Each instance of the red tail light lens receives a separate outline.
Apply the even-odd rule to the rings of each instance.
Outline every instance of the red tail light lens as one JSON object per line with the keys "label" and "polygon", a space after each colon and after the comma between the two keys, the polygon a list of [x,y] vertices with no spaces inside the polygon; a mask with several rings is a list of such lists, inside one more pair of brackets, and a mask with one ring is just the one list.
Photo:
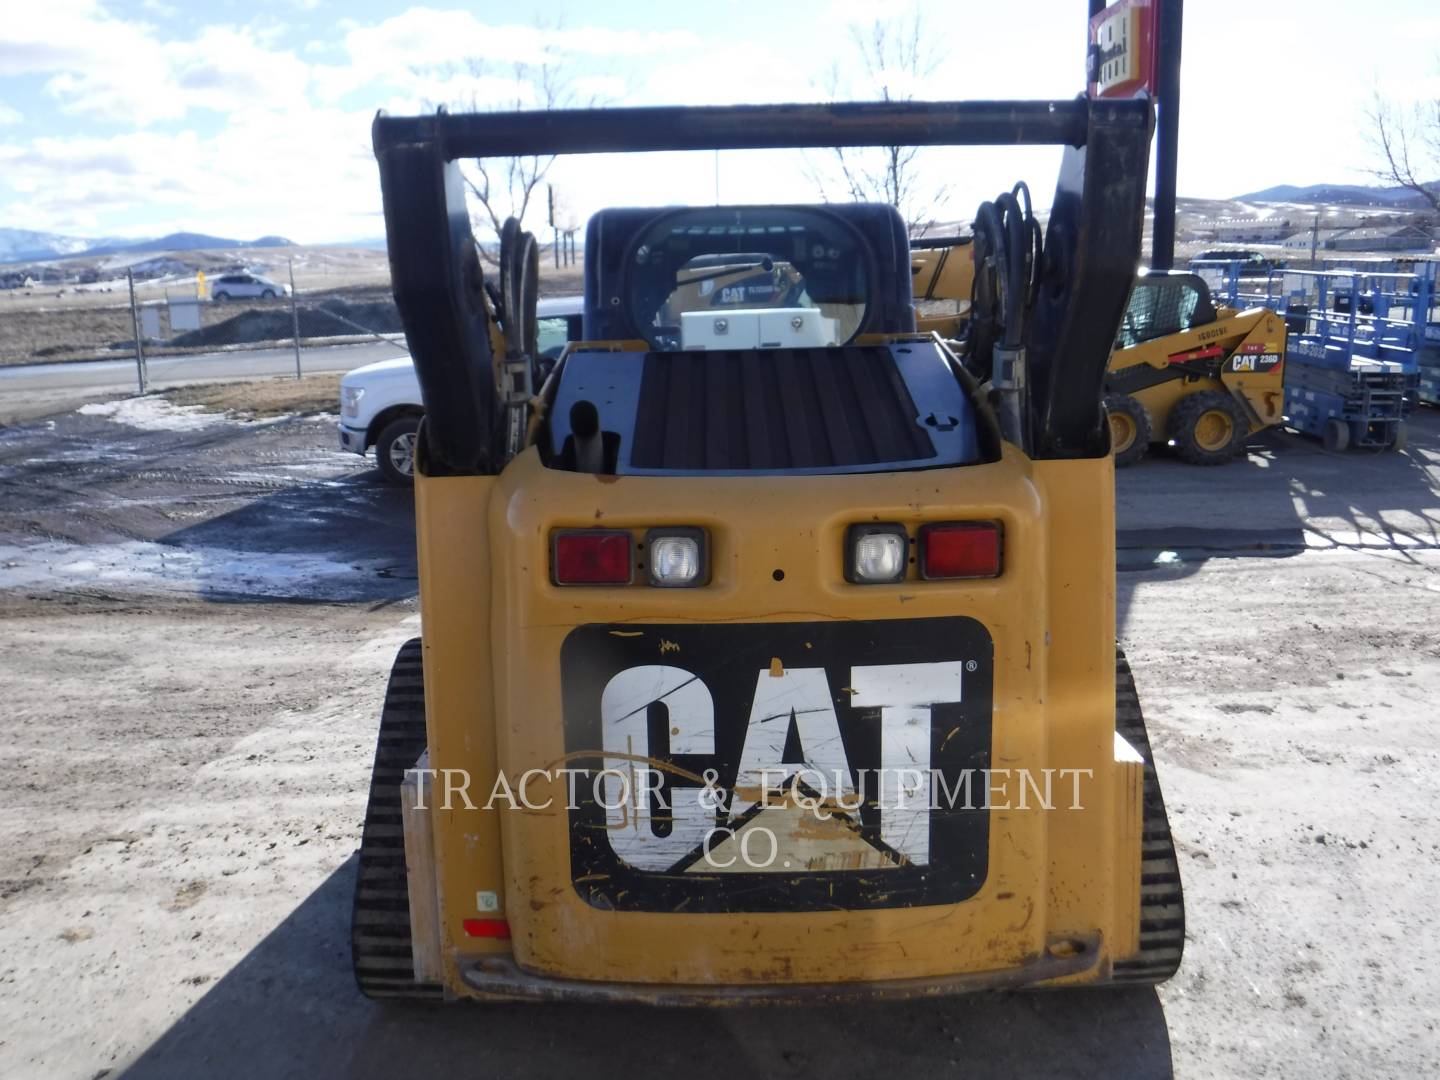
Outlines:
{"label": "red tail light lens", "polygon": [[926,579],[986,578],[999,576],[1002,562],[1000,529],[997,524],[989,522],[927,524],[919,530],[919,555],[921,576]]}
{"label": "red tail light lens", "polygon": [[552,539],[552,571],[554,583],[561,585],[629,584],[633,575],[632,538],[630,532],[614,530],[574,530],[554,533]]}
{"label": "red tail light lens", "polygon": [[469,918],[462,921],[463,928],[466,934],[471,937],[505,939],[509,939],[511,935],[507,920],[501,919],[491,919]]}

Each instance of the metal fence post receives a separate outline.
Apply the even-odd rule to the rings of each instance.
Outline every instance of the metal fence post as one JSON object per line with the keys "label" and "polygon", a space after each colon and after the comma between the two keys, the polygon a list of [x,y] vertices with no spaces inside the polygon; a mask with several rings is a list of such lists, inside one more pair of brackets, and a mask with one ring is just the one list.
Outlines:
{"label": "metal fence post", "polygon": [[147,392],[147,374],[138,313],[132,269],[127,268],[127,280],[134,338],[139,393],[143,395]]}
{"label": "metal fence post", "polygon": [[292,322],[295,358],[296,377],[299,381],[302,377],[299,327],[298,318],[298,305],[293,268],[293,257],[287,261],[289,265],[290,293],[292,312]]}

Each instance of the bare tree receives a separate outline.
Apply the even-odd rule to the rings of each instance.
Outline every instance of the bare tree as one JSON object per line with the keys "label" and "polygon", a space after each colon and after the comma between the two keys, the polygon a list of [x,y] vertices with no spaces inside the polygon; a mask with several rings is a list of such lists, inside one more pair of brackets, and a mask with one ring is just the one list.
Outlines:
{"label": "bare tree", "polygon": [[[545,110],[595,106],[600,103],[593,97],[582,100],[561,55],[547,51],[537,61],[518,61],[500,68],[480,58],[427,70],[423,73],[443,84],[448,82],[476,84],[491,81],[507,84],[504,95],[485,94],[476,90],[446,103],[448,107],[472,111],[489,111],[498,109]],[[527,213],[544,197],[540,189],[556,159],[554,155],[477,159],[462,164],[462,177],[478,208],[472,215],[472,227],[498,241],[504,222],[513,215],[524,227]],[[494,245],[481,245],[482,258],[493,265],[498,260]]]}
{"label": "bare tree", "polygon": [[1370,140],[1375,149],[1379,166],[1371,171],[1378,178],[1411,191],[1424,200],[1433,211],[1440,212],[1440,99],[1415,103],[1407,109],[1383,98],[1377,92],[1368,111],[1371,133]]}
{"label": "bare tree", "polygon": [[[916,88],[935,72],[942,60],[929,37],[924,19],[917,8],[908,15],[875,20],[869,27],[851,27],[850,35],[859,64],[859,76],[847,78],[838,64],[831,67],[824,89],[830,99],[867,98],[890,102],[913,100]],[[847,196],[855,201],[888,202],[899,210],[913,236],[921,236],[935,223],[937,212],[947,199],[948,184],[929,182],[922,167],[924,158],[918,147],[892,146],[873,148],[832,148]],[[824,190],[823,178],[812,173],[812,177]]]}
{"label": "bare tree", "polygon": [[[513,215],[523,226],[536,192],[556,160],[554,155],[492,159],[474,159],[468,169],[462,169],[462,176],[480,208],[483,225],[498,238],[505,220]],[[572,103],[568,82],[552,59],[536,64],[518,62],[513,65],[512,72],[516,90],[513,100],[503,103],[506,108],[548,110],[569,107]],[[484,62],[472,61],[469,65],[471,74],[477,77],[484,75]]]}

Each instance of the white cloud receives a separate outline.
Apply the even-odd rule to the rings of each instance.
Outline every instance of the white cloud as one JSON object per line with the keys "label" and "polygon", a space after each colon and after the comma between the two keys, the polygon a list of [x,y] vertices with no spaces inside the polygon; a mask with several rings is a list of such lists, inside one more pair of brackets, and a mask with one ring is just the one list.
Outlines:
{"label": "white cloud", "polygon": [[[174,0],[0,0],[0,216],[39,228],[157,233],[184,226],[241,235],[278,231],[304,241],[373,235],[380,231],[376,170],[369,148],[369,123],[376,107],[415,113],[442,102],[488,108],[540,103],[532,88],[514,79],[513,62],[557,62],[576,103],[697,104],[818,99],[831,66],[855,74],[852,28],[900,8],[851,0],[824,0],[807,13],[772,5],[773,29],[749,34],[747,18],[697,34],[659,29],[637,18],[633,29],[541,27],[491,22],[474,13],[516,10],[437,0],[380,20],[331,3],[323,32],[312,32],[296,13],[321,0],[283,0],[256,16],[257,6],[186,5]],[[1307,109],[1271,133],[1275,152],[1236,165],[1210,148],[1251,106],[1245,79],[1215,80],[1199,62],[1186,66],[1180,189],[1188,194],[1226,194],[1279,182],[1351,179],[1366,160],[1360,111],[1374,88],[1405,98],[1437,94],[1433,42],[1440,27],[1431,4],[1396,20],[1395,34],[1348,42],[1343,65],[1333,55],[1276,69]],[[928,38],[942,50],[956,42],[1002,43],[952,52],[930,77],[909,88],[926,98],[1067,98],[1080,87],[1083,31],[1072,0],[1037,0],[1019,39],[1010,8],[919,0]],[[714,196],[714,156],[695,154],[640,159],[572,158],[557,163],[555,178],[585,210],[612,203],[706,201]],[[956,217],[1019,177],[1029,179],[1042,206],[1054,180],[1054,151],[1009,149],[926,154],[935,175],[951,182]],[[726,153],[721,157],[721,197],[727,201],[814,198],[796,155]],[[1215,55],[1240,14],[1256,39],[1282,39],[1291,29],[1282,15],[1236,0],[1217,0],[1214,17],[1187,21],[1187,57]],[[1314,0],[1327,18],[1343,15],[1341,0]],[[872,96],[858,80],[841,92]]]}
{"label": "white cloud", "polygon": [[[561,28],[486,24],[467,11],[415,7],[372,26],[357,26],[347,32],[344,40],[347,62],[316,69],[321,99],[335,101],[347,93],[382,82],[390,85],[401,100],[470,101],[464,81],[471,68],[500,79],[494,72],[510,71],[515,63],[538,65],[563,59],[570,62],[597,63],[645,55],[660,57],[693,49],[699,42],[689,31],[620,30],[598,27]],[[460,84],[460,95],[435,92],[448,77]],[[477,105],[490,106],[516,98],[502,94],[496,98],[477,98]],[[592,77],[613,78],[606,72],[589,72]]]}
{"label": "white cloud", "polygon": [[129,231],[153,234],[189,229],[250,237],[274,232],[309,242],[375,234],[380,203],[375,165],[369,149],[370,112],[302,107],[287,112],[259,109],[237,112],[220,132],[207,138],[188,130],[173,134],[139,131],[107,136],[45,137],[24,146],[0,143],[0,177],[18,196],[14,202],[3,203],[5,220],[37,229],[90,231],[121,216],[138,223]]}
{"label": "white cloud", "polygon": [[696,46],[696,36],[686,31],[620,30],[598,27],[560,28],[519,25],[493,25],[482,22],[468,11],[416,7],[372,26],[358,26],[346,35],[346,45],[354,64],[364,70],[385,71],[384,64],[425,65],[477,58],[506,62],[536,63],[558,54],[612,57],[645,55]]}
{"label": "white cloud", "polygon": [[182,118],[193,106],[222,111],[261,104],[284,105],[307,91],[310,69],[291,53],[266,46],[279,30],[271,24],[252,27],[206,26],[188,40],[164,40],[152,25],[115,18],[98,0],[49,0],[42,4],[23,5],[17,18],[8,20],[0,42],[0,76],[49,75],[44,88],[65,113],[125,126],[143,125]]}

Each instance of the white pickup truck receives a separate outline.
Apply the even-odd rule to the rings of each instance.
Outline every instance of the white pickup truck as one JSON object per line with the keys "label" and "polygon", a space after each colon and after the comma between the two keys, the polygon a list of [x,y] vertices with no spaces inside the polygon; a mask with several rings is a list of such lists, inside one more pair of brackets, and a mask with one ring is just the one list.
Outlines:
{"label": "white pickup truck", "polygon": [[[409,356],[366,365],[348,372],[341,381],[339,436],[341,447],[363,456],[373,445],[379,470],[389,482],[404,485],[412,484],[416,432],[424,413],[418,379]],[[580,338],[583,297],[541,299],[537,303],[538,346],[542,357],[558,358],[566,343]]]}

